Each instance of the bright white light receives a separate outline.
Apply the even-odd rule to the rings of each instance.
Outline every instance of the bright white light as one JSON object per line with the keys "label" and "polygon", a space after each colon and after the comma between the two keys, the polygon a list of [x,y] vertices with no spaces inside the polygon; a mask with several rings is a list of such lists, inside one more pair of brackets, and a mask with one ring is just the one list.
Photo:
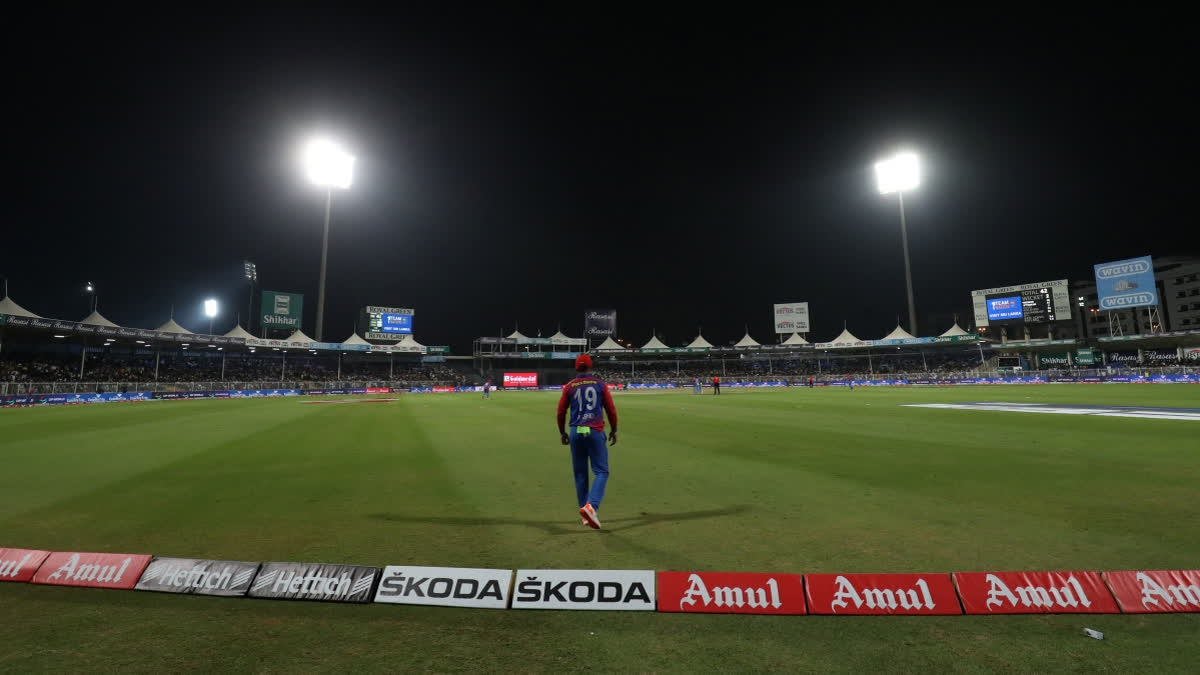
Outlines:
{"label": "bright white light", "polygon": [[919,160],[915,153],[904,152],[897,154],[889,159],[880,161],[875,164],[878,188],[881,194],[909,191],[919,186],[920,182]]}
{"label": "bright white light", "polygon": [[146,343],[142,340],[135,340],[136,344],[144,344]]}
{"label": "bright white light", "polygon": [[208,299],[204,301],[204,307],[205,317],[212,318],[217,315],[218,307],[217,301],[214,299]]}
{"label": "bright white light", "polygon": [[88,292],[94,292],[94,287],[89,281],[86,285],[86,289],[84,289]]}
{"label": "bright white light", "polygon": [[349,188],[352,182],[355,157],[346,152],[340,144],[326,139],[314,139],[307,145],[304,155],[304,162],[308,178],[314,184],[324,187]]}
{"label": "bright white light", "polygon": [[63,335],[53,335],[54,338],[64,338],[67,336]]}
{"label": "bright white light", "polygon": [[108,342],[112,342],[116,340],[113,338],[109,338],[105,340]]}

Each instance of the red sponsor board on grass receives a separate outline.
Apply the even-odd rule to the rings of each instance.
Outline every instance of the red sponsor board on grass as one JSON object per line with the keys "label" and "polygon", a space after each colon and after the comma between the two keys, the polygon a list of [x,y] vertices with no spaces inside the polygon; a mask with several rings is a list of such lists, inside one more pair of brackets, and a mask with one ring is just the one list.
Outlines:
{"label": "red sponsor board on grass", "polygon": [[657,572],[657,607],[659,612],[684,612],[801,615],[806,614],[802,578],[799,574],[730,573],[715,572]]}
{"label": "red sponsor board on grass", "polygon": [[455,387],[449,386],[434,386],[431,390],[435,393],[451,393],[455,392]]}
{"label": "red sponsor board on grass", "polygon": [[32,579],[32,583],[43,584],[120,589],[130,589],[134,587],[153,556],[141,554],[74,552],[54,552],[49,555]]}
{"label": "red sponsor board on grass", "polygon": [[1050,572],[978,572],[953,574],[966,614],[1088,613],[1120,613],[1116,603],[1098,573],[1093,571],[1055,571]]}
{"label": "red sponsor board on grass", "polygon": [[1109,571],[1102,574],[1124,613],[1200,612],[1200,570],[1161,570],[1157,571]]}
{"label": "red sponsor board on grass", "polygon": [[810,614],[862,615],[961,615],[962,611],[950,575],[943,573],[926,574],[805,574],[805,591]]}
{"label": "red sponsor board on grass", "polygon": [[538,374],[535,372],[505,372],[503,375],[503,386],[507,388],[534,387],[538,387]]}
{"label": "red sponsor board on grass", "polygon": [[370,387],[366,388],[366,394],[379,394],[390,393],[390,388],[384,387]]}
{"label": "red sponsor board on grass", "polygon": [[49,551],[9,548],[0,548],[0,582],[29,582],[38,568],[50,553]]}

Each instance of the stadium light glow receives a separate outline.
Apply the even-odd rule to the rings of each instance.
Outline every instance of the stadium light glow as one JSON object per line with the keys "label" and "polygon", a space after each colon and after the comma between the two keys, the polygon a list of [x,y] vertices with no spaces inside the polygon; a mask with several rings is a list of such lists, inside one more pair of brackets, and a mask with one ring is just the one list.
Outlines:
{"label": "stadium light glow", "polygon": [[352,183],[355,157],[344,150],[337,142],[323,138],[310,140],[305,149],[304,156],[305,169],[310,182],[321,187],[347,189]]}
{"label": "stadium light glow", "polygon": [[878,189],[881,194],[910,191],[919,186],[920,182],[920,171],[918,155],[911,152],[901,152],[888,159],[876,162],[875,167]]}
{"label": "stadium light glow", "polygon": [[914,189],[920,185],[920,170],[918,157],[914,152],[904,151],[896,154],[889,158],[876,162],[875,167],[878,191],[882,194],[897,193],[899,204],[909,312],[909,332],[919,337],[915,308],[904,205],[903,193]]}
{"label": "stadium light glow", "polygon": [[54,338],[64,338],[67,336],[63,335],[53,335]]}
{"label": "stadium light glow", "polygon": [[204,310],[205,316],[211,319],[217,315],[218,305],[216,299],[208,299],[204,301]]}

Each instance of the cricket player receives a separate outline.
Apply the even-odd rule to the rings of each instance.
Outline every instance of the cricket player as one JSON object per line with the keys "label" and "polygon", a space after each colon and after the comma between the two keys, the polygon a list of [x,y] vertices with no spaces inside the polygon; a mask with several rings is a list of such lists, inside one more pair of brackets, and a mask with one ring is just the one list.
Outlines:
{"label": "cricket player", "polygon": [[714,395],[720,395],[720,376],[713,376],[712,381],[714,391]]}
{"label": "cricket player", "polygon": [[694,394],[698,395],[702,393],[700,380],[698,376],[694,378]]}
{"label": "cricket player", "polygon": [[[556,419],[562,445],[570,445],[579,512],[584,524],[594,529],[600,529],[601,525],[597,513],[604,495],[609,474],[607,445],[604,430],[606,413],[612,428],[609,437],[613,446],[617,444],[617,415],[608,385],[592,373],[593,362],[589,354],[582,354],[574,361],[578,376],[564,385],[557,409]],[[594,478],[589,492],[588,465],[589,459]],[[570,412],[569,434],[565,425],[568,408]]]}
{"label": "cricket player", "polygon": [[491,380],[487,380],[483,387],[483,399],[490,399],[490,393],[492,384]]}

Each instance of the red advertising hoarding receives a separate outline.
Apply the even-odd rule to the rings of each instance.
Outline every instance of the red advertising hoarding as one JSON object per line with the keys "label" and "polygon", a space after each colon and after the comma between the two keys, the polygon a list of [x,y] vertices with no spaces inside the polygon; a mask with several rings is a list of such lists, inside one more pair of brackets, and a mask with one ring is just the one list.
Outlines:
{"label": "red advertising hoarding", "polygon": [[1155,571],[1116,571],[1104,572],[1102,576],[1112,591],[1124,613],[1200,612],[1200,570],[1159,570]]}
{"label": "red advertising hoarding", "polygon": [[750,614],[800,615],[806,614],[802,577],[797,574],[730,573],[716,572],[658,572],[657,577],[657,609],[661,612],[731,613]]}
{"label": "red advertising hoarding", "polygon": [[515,388],[538,387],[538,374],[535,372],[505,372],[503,375],[503,386],[506,388]]}
{"label": "red advertising hoarding", "polygon": [[1051,572],[978,572],[953,574],[965,612],[971,614],[1091,613],[1120,613],[1116,603],[1097,571],[1055,571]]}
{"label": "red advertising hoarding", "polygon": [[32,579],[33,584],[42,584],[120,589],[132,589],[151,560],[152,555],[79,552],[54,552],[48,556]]}
{"label": "red advertising hoarding", "polygon": [[806,595],[810,614],[861,615],[961,615],[962,611],[950,575],[943,573],[926,574],[805,574]]}
{"label": "red advertising hoarding", "polygon": [[50,551],[8,548],[0,548],[0,582],[29,582],[38,568],[49,555]]}

